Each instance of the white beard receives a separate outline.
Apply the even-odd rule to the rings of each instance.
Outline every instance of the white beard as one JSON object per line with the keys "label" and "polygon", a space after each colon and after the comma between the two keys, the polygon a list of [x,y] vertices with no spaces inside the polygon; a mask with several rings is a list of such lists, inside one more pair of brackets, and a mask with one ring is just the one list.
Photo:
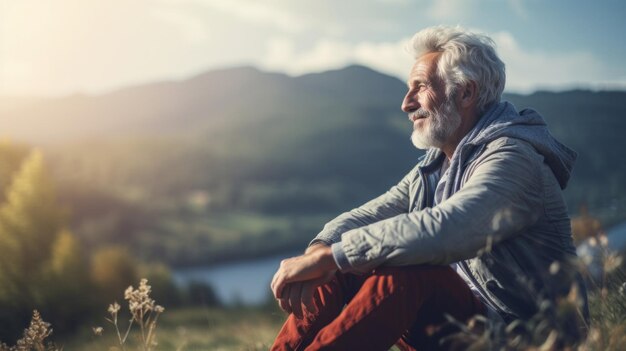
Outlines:
{"label": "white beard", "polygon": [[461,123],[461,117],[454,104],[454,99],[448,99],[439,109],[432,111],[417,111],[412,113],[424,114],[428,113],[428,122],[424,130],[421,131],[415,128],[411,136],[411,140],[415,147],[419,149],[427,149],[432,147],[441,149],[459,127]]}

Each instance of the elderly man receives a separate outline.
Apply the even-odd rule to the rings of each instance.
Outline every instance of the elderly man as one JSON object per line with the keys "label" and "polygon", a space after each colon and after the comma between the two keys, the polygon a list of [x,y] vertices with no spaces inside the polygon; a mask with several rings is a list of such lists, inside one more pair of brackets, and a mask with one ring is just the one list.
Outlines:
{"label": "elderly man", "polygon": [[409,74],[408,87],[402,106],[413,125],[412,143],[418,148],[428,150],[414,169],[383,195],[330,221],[311,243],[304,255],[283,260],[270,285],[280,307],[291,314],[274,342],[273,350],[386,350],[394,344],[405,350],[438,348],[439,341],[433,327],[445,322],[446,314],[464,322],[475,314],[488,315],[490,320],[509,322],[515,319],[527,319],[537,313],[540,300],[554,302],[568,294],[573,284],[578,287],[582,316],[586,318],[586,295],[574,266],[576,255],[571,236],[570,222],[561,191],[567,184],[576,154],[551,136],[542,117],[532,110],[517,111],[510,103],[500,101],[505,82],[505,66],[497,55],[491,38],[458,28],[434,27],[417,32],[411,41],[416,60]]}

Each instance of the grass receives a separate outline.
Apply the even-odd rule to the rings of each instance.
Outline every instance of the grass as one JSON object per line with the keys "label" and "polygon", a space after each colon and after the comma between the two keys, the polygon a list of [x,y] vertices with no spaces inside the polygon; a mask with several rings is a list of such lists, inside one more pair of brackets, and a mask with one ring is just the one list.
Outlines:
{"label": "grass", "polygon": [[[154,346],[154,350],[191,351],[201,350],[224,351],[255,351],[268,349],[286,317],[278,307],[234,307],[230,308],[202,307],[168,309],[159,317],[156,339],[158,345]],[[569,350],[585,351],[622,350],[626,349],[626,295],[619,289],[612,289],[606,292],[599,291],[590,295],[592,311],[592,328],[585,343]],[[104,329],[101,336],[95,335],[91,326],[85,326],[76,336],[69,340],[56,340],[57,350],[69,351],[80,350],[106,351],[121,350],[144,350],[139,329],[135,328],[130,334],[124,348],[119,347],[118,338],[112,325],[102,318],[100,326]],[[546,339],[536,343],[526,344],[523,348],[514,347],[504,348],[508,350],[541,350],[548,351],[560,349]],[[481,335],[475,334],[466,346],[474,350],[483,350],[485,345],[481,341]],[[130,319],[130,315],[121,310],[119,320],[123,326]]]}
{"label": "grass", "polygon": [[[227,309],[199,307],[195,308],[167,309],[160,318],[156,338],[158,343],[157,350],[182,350],[186,351],[207,350],[235,351],[248,350],[267,350],[271,344],[285,318],[284,313],[264,308],[240,307]],[[91,328],[85,328],[73,339],[68,341],[64,344],[57,343],[65,351],[83,350],[104,351],[109,351],[111,346],[118,345],[116,333],[112,326],[102,320],[102,326],[104,330],[101,336],[95,336]],[[136,329],[128,338],[127,350],[140,350],[139,334]],[[124,321],[124,317],[120,317],[120,321]]]}
{"label": "grass", "polygon": [[[276,306],[219,308],[198,307],[175,309],[165,311],[149,296],[151,289],[143,279],[138,289],[128,288],[124,294],[129,306],[122,308],[115,303],[109,306],[109,316],[101,319],[100,325],[86,326],[71,340],[56,340],[56,346],[44,348],[44,341],[51,333],[50,326],[35,311],[30,327],[15,347],[0,344],[0,351],[60,350],[127,351],[179,350],[252,351],[268,349],[286,317]],[[529,320],[521,323],[514,322],[507,326],[503,338],[503,350],[555,351],[559,350],[586,351],[626,350],[626,274],[621,259],[605,267],[605,272],[609,273],[590,294],[591,323],[587,337],[578,345],[559,321],[554,325],[550,313],[537,315]],[[447,345],[457,347],[453,350],[484,350],[490,347],[491,332],[484,320],[477,319],[465,326],[452,321],[459,332],[447,338]],[[575,319],[576,307],[580,303],[575,289],[554,307],[557,311],[556,318]],[[125,337],[129,322],[134,323],[130,333]],[[19,349],[20,342],[27,346]]]}

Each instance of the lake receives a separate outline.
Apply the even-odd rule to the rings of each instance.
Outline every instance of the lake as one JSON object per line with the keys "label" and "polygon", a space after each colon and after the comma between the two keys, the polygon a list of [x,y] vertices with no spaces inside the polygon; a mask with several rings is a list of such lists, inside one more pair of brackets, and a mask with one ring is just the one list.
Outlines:
{"label": "lake", "polygon": [[[221,302],[228,305],[239,303],[249,305],[254,305],[264,303],[270,294],[269,284],[282,259],[298,255],[302,252],[295,251],[264,258],[223,264],[206,267],[198,267],[174,270],[173,275],[175,281],[179,286],[183,286],[192,281],[204,282],[212,286]],[[616,251],[626,249],[626,223],[622,223],[608,231],[609,247]],[[584,244],[579,247],[579,255],[583,255],[588,249]]]}
{"label": "lake", "polygon": [[173,277],[176,285],[183,286],[192,281],[207,283],[214,289],[221,302],[227,305],[237,304],[256,305],[265,302],[270,294],[270,282],[282,259],[295,256],[303,252],[296,251],[258,259],[228,263],[206,267],[197,267],[173,270]]}

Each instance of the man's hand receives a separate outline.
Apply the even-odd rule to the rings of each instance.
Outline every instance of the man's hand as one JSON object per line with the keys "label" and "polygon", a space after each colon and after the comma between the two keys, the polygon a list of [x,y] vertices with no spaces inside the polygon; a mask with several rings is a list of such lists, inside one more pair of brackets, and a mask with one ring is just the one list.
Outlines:
{"label": "man's hand", "polygon": [[303,255],[283,260],[271,283],[271,289],[281,308],[289,313],[293,312],[296,317],[302,318],[302,303],[308,311],[314,312],[316,307],[314,303],[314,295],[317,287],[331,280],[338,268],[334,261],[330,247],[322,245],[316,245],[317,247],[313,248]]}
{"label": "man's hand", "polygon": [[283,297],[278,299],[277,300],[279,305],[285,312],[294,314],[298,318],[303,318],[305,312],[313,313],[314,314],[318,312],[318,307],[316,304],[316,299],[320,299],[317,290],[318,287],[330,281],[334,276],[334,271],[330,271],[327,275],[314,280],[291,283],[287,284],[283,290]]}

